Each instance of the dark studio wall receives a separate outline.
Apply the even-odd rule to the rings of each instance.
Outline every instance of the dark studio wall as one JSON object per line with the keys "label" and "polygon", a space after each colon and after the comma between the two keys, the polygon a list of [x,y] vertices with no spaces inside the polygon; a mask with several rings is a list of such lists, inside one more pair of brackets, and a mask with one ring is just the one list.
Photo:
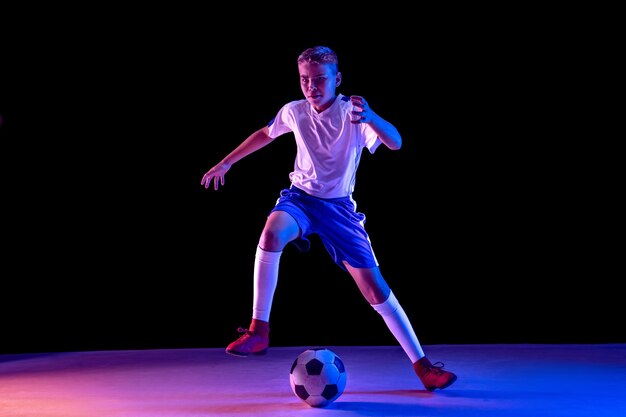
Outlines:
{"label": "dark studio wall", "polygon": [[[381,148],[374,154],[363,153],[354,196],[366,222],[382,271],[412,321],[421,343],[598,343],[626,341],[622,327],[611,325],[618,309],[612,264],[618,249],[597,235],[609,219],[587,174],[590,161],[566,143],[585,133],[562,90],[557,63],[542,49],[528,50],[535,40],[493,28],[446,21],[414,29],[391,26],[359,36],[341,25],[315,30],[296,25],[273,27],[242,25],[219,31],[199,18],[181,17],[168,23],[120,19],[113,34],[86,20],[72,31],[60,26],[46,37],[26,38],[8,52],[11,71],[2,76],[1,132],[5,170],[4,274],[2,289],[2,353],[75,350],[207,347],[225,347],[251,319],[253,253],[266,215],[287,183],[296,148],[289,134],[232,167],[223,189],[207,191],[199,184],[203,174],[255,130],[264,125],[285,102],[301,98],[295,59],[307,47],[323,43],[337,50],[344,79],[340,93],[364,95],[372,109],[396,125],[404,137],[404,147],[397,153]],[[284,252],[272,315],[273,345],[312,345],[395,344],[378,314],[363,299],[349,276],[333,264],[320,241],[314,238],[312,252],[304,254],[289,246]]]}

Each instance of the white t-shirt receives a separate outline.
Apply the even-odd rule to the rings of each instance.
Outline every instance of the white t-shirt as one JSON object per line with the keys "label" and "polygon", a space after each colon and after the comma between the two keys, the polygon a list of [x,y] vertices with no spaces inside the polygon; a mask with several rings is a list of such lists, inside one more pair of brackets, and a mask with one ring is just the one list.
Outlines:
{"label": "white t-shirt", "polygon": [[284,105],[269,124],[269,137],[275,138],[288,132],[294,132],[297,148],[297,152],[293,170],[289,175],[292,184],[314,196],[322,198],[333,198],[350,196],[354,190],[356,175],[362,150],[365,146],[373,154],[381,142],[374,131],[365,123],[352,124],[350,113],[354,108],[347,96],[339,94],[333,104],[320,114],[304,99],[290,102]]}

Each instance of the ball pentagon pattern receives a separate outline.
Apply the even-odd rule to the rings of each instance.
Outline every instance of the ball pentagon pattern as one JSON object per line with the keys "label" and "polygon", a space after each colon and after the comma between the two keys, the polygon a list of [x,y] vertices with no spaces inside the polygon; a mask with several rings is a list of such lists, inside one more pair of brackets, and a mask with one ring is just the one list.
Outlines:
{"label": "ball pentagon pattern", "polygon": [[328,405],[340,397],[345,388],[347,377],[346,370],[343,362],[337,354],[328,348],[311,348],[302,352],[294,361],[291,367],[290,374],[290,383],[293,393],[300,399],[312,407],[323,407]]}

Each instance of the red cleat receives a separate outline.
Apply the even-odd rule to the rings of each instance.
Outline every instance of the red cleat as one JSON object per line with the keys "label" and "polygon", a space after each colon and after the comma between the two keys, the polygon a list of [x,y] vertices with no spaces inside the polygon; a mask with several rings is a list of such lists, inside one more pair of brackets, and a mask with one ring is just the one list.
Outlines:
{"label": "red cleat", "polygon": [[425,356],[414,363],[413,366],[416,373],[418,375],[424,386],[427,390],[432,391],[435,389],[443,389],[451,385],[456,381],[457,377],[454,373],[444,370],[443,369],[443,363],[439,362],[432,364]]}
{"label": "red cleat", "polygon": [[269,343],[269,323],[261,320],[254,319],[253,318],[249,329],[238,328],[238,332],[245,333],[235,341],[229,344],[226,349],[226,353],[236,356],[245,357],[251,354],[254,355],[262,355],[266,354]]}

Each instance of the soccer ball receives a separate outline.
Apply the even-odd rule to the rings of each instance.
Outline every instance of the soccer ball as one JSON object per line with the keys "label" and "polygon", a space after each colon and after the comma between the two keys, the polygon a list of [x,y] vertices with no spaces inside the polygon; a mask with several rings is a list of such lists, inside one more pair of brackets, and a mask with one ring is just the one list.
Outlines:
{"label": "soccer ball", "polygon": [[293,393],[304,402],[313,407],[323,407],[333,402],[343,393],[346,383],[347,374],[342,360],[332,351],[326,348],[310,348],[301,353],[292,364],[290,372],[290,383]]}

